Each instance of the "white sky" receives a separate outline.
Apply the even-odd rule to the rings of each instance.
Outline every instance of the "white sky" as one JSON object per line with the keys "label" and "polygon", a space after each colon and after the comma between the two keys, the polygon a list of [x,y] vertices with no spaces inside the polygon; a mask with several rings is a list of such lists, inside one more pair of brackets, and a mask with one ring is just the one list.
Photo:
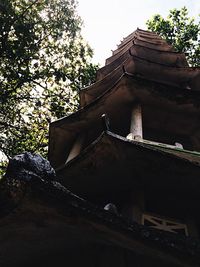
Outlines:
{"label": "white sky", "polygon": [[200,12],[200,0],[136,0],[138,1],[130,0],[125,0],[121,1],[117,0],[78,0],[79,4],[78,8],[78,12],[84,22],[84,25],[82,33],[84,37],[94,51],[94,57],[93,62],[104,65],[105,59],[111,56],[111,50],[115,49],[117,44],[125,37],[132,32],[138,27],[144,29],[146,29],[145,23],[149,18],[155,14],[160,14],[165,17],[168,15],[170,9],[186,6],[189,11],[189,15],[197,17]]}

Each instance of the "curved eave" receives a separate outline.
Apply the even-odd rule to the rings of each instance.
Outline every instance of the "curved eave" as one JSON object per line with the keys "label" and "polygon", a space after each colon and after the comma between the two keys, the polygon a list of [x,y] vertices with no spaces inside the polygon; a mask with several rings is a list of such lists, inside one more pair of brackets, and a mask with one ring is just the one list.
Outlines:
{"label": "curved eave", "polygon": [[121,51],[122,50],[130,43],[132,42],[137,44],[141,44],[147,47],[158,50],[163,51],[169,51],[173,52],[174,50],[172,46],[167,44],[167,42],[161,39],[148,39],[144,37],[138,36],[140,35],[135,35],[131,40],[117,48],[118,49],[114,50],[112,54],[115,55]]}
{"label": "curved eave", "polygon": [[152,146],[136,141],[132,141],[110,132],[104,132],[100,137],[91,144],[78,156],[57,170],[57,174],[62,184],[77,194],[88,199],[92,199],[97,197],[101,197],[110,193],[117,194],[124,190],[125,191],[134,186],[149,187],[159,186],[166,188],[171,188],[172,191],[177,190],[181,193],[195,194],[199,199],[200,187],[200,155],[174,149],[162,149],[157,146]]}
{"label": "curved eave", "polygon": [[[103,113],[107,113],[111,119],[116,113],[117,108],[123,110],[124,107],[134,102],[134,100],[139,100],[142,104],[146,104],[155,106],[160,106],[165,109],[174,112],[182,112],[182,114],[191,114],[191,119],[199,114],[200,92],[177,88],[178,87],[171,87],[158,83],[142,79],[138,77],[126,74],[124,74],[113,87],[109,88],[104,93],[89,104],[68,117],[65,117],[50,124],[49,143],[49,157],[51,164],[55,167],[59,166],[67,159],[62,157],[64,152],[67,156],[74,141],[78,133],[82,132],[88,128],[93,127],[94,123],[99,122],[100,124],[100,118]],[[188,130],[192,130],[191,126]]]}
{"label": "curved eave", "polygon": [[118,46],[117,44],[117,49],[113,51],[113,55],[117,53],[114,51],[119,51],[126,46],[127,46],[127,44],[131,42],[135,37],[136,31],[138,30],[135,31],[127,36],[127,37],[124,38]]}
{"label": "curved eave", "polygon": [[133,46],[135,47],[142,48],[144,50],[145,50],[150,53],[154,51],[164,55],[166,54],[166,56],[171,54],[176,56],[177,55],[182,55],[184,58],[184,66],[188,66],[184,53],[182,53],[175,51],[168,51],[160,49],[153,48],[146,45],[142,43],[138,44],[140,43],[135,44],[137,43],[134,40],[130,42],[125,46],[117,53],[106,59],[106,65],[110,64],[111,63],[119,57],[129,49]]}
{"label": "curved eave", "polygon": [[173,47],[170,45],[168,45],[166,41],[161,38],[156,34],[152,32],[147,32],[142,31],[139,29],[137,29],[137,30],[125,38],[124,39],[118,46],[116,50],[113,51],[113,55],[117,54],[118,53],[122,50],[124,49],[124,47],[134,40],[135,40],[138,42],[144,42],[147,47],[149,46],[150,47],[161,50],[170,51],[174,51]]}
{"label": "curved eave", "polygon": [[124,64],[125,60],[131,56],[145,60],[150,62],[155,63],[161,64],[167,66],[179,68],[180,67],[188,67],[187,61],[186,61],[184,53],[180,53],[164,52],[148,48],[141,46],[135,45],[131,45],[133,46],[127,47],[127,49],[114,60],[110,63],[101,68],[97,71],[97,81],[102,79],[107,75],[117,68],[120,65]]}
{"label": "curved eave", "polygon": [[[133,222],[129,222],[120,216],[107,211],[84,200],[72,193],[63,186],[57,182],[45,181],[39,178],[34,177],[28,182],[20,183],[20,180],[13,182],[9,181],[0,187],[1,204],[0,229],[1,237],[0,241],[1,247],[1,266],[13,267],[14,266],[64,266],[67,260],[68,266],[78,266],[82,264],[89,265],[93,262],[96,264],[96,256],[99,255],[101,259],[103,254],[100,248],[104,248],[108,252],[113,247],[124,253],[125,249],[129,251],[129,255],[134,263],[136,261],[141,264],[144,260],[146,267],[150,263],[157,263],[156,266],[161,266],[165,265],[175,267],[186,266],[184,267],[196,266],[199,259],[199,242],[195,240],[188,238],[146,227]],[[6,215],[2,215],[2,210],[6,208]],[[106,254],[104,254],[105,262],[107,261]],[[10,196],[8,211],[8,196]],[[14,187],[18,181],[18,188]],[[77,251],[79,252],[77,259]]]}
{"label": "curved eave", "polygon": [[[98,81],[92,85],[80,91],[80,99],[81,107],[87,104],[103,93],[108,88],[113,84],[115,84],[120,77],[125,72],[135,75],[138,75],[142,78],[172,86],[176,86],[182,88],[186,88],[194,90],[200,90],[199,86],[200,82],[200,68],[194,68],[180,67],[178,68],[169,66],[165,64],[157,63],[139,57],[134,55],[130,55],[130,53],[126,53],[126,59],[122,58],[122,59],[118,61],[119,66],[115,69],[107,74],[104,78]],[[115,66],[118,64],[116,62]]]}
{"label": "curved eave", "polygon": [[[121,78],[124,74],[124,71],[123,64],[121,65],[119,65],[115,70],[111,72],[103,79],[96,82],[90,86],[85,88],[80,91],[80,106],[82,107],[88,104],[92,101],[89,101],[88,103],[88,93],[90,99],[93,100],[97,97],[101,95],[103,93],[109,88],[113,87]],[[123,63],[124,63],[129,59],[125,59]]]}
{"label": "curved eave", "polygon": [[127,51],[133,46],[133,41],[130,42],[123,47],[123,49],[122,49],[117,53],[116,54],[111,56],[112,57],[107,58],[105,62],[105,65],[107,65],[111,63],[122,55]]}

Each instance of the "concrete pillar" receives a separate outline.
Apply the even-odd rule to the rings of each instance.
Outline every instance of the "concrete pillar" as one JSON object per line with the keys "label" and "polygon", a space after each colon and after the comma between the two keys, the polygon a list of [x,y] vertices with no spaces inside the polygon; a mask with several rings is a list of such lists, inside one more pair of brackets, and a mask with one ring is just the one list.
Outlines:
{"label": "concrete pillar", "polygon": [[135,104],[133,107],[131,115],[131,119],[130,132],[132,136],[132,139],[138,139],[143,138],[142,121],[142,111],[141,106],[138,102],[138,104]]}
{"label": "concrete pillar", "polygon": [[131,132],[134,137],[138,137],[137,136],[142,138],[143,137],[142,126],[142,112],[141,105],[139,103],[134,105],[132,110],[131,117],[130,134]]}
{"label": "concrete pillar", "polygon": [[74,158],[79,154],[80,154],[81,148],[82,148],[85,137],[83,133],[82,135],[79,135],[76,140],[72,147],[67,159],[66,162],[67,163]]}

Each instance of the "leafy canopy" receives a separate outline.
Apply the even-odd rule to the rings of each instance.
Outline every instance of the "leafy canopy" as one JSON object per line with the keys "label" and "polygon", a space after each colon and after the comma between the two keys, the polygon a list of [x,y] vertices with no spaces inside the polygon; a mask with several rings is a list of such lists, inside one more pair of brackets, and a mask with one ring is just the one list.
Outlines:
{"label": "leafy canopy", "polygon": [[3,155],[8,158],[16,154],[26,150],[33,152],[39,152],[44,155],[47,151],[48,129],[48,123],[52,120],[59,118],[74,111],[77,107],[78,103],[78,93],[79,89],[93,83],[97,67],[91,64],[92,50],[84,40],[81,35],[81,30],[82,22],[76,11],[77,3],[73,0],[0,0],[0,154],[0,158]]}
{"label": "leafy canopy", "polygon": [[184,7],[179,10],[177,9],[170,10],[168,17],[165,19],[159,14],[155,15],[149,20],[147,22],[148,29],[157,33],[162,37],[169,43],[173,45],[176,50],[180,52],[185,52],[189,65],[194,66],[200,66],[200,20],[196,21],[188,16],[188,11],[186,7]]}

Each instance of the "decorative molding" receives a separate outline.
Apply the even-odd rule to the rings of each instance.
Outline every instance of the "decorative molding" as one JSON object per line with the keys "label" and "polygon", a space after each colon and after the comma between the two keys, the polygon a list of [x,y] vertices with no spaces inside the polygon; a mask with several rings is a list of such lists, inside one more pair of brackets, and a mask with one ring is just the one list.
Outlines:
{"label": "decorative molding", "polygon": [[149,214],[143,214],[142,217],[142,224],[153,228],[156,229],[163,230],[168,232],[177,233],[175,234],[181,233],[187,236],[188,236],[188,232],[187,225],[174,220],[162,218],[162,217],[157,216]]}

